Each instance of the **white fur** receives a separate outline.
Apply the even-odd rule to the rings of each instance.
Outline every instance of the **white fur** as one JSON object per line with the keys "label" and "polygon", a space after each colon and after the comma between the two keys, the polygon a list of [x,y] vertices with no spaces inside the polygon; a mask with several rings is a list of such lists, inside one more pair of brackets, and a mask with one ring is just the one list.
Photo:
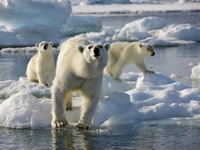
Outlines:
{"label": "white fur", "polygon": [[[117,42],[111,44],[108,56],[108,63],[105,69],[105,72],[109,74],[116,79],[119,78],[123,70],[123,68],[129,64],[134,63],[144,74],[151,73],[155,73],[152,71],[147,69],[145,64],[144,61],[144,57],[147,56],[152,56],[155,54],[153,50],[153,46],[150,44],[140,43],[134,42],[130,43],[126,42]],[[151,48],[150,49],[150,50],[147,49]]]}
{"label": "white fur", "polygon": [[[28,80],[33,82],[37,82],[40,84],[48,86],[46,85],[48,85],[46,77],[47,77],[48,75],[50,84],[52,84],[53,78],[54,80],[55,72],[55,62],[54,60],[52,47],[53,43],[51,42],[44,42],[44,41],[37,44],[36,45],[37,50],[38,48],[38,53],[33,56],[30,60],[27,66],[27,68],[26,72]],[[44,49],[44,44],[46,44],[46,49]]]}
{"label": "white fur", "polygon": [[[52,90],[52,127],[61,127],[67,125],[67,120],[64,115],[65,109],[69,110],[72,106],[72,93],[77,90],[81,92],[84,98],[83,101],[79,123],[77,124],[77,128],[83,129],[87,128],[91,123],[93,116],[94,111],[97,104],[101,95],[102,81],[103,70],[107,63],[107,50],[109,49],[109,45],[107,44],[103,46],[99,44],[93,44],[87,40],[79,37],[75,37],[68,40],[61,44],[60,48],[61,50],[58,58],[56,71],[56,75],[53,83]],[[94,57],[94,47],[98,47],[100,49],[98,58]]]}

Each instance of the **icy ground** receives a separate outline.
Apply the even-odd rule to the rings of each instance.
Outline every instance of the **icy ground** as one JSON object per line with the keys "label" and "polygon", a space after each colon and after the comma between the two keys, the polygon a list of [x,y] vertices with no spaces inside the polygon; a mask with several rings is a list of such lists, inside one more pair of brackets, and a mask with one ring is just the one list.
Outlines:
{"label": "icy ground", "polygon": [[[93,126],[99,128],[114,125],[125,125],[134,124],[143,121],[155,119],[168,119],[172,118],[181,119],[200,119],[200,89],[187,87],[178,82],[176,82],[169,78],[161,74],[153,74],[145,76],[129,72],[131,73],[124,73],[122,77],[123,82],[114,81],[109,75],[104,75],[104,83],[103,85],[104,91],[107,91],[105,98],[99,102],[95,115]],[[51,110],[50,89],[37,84],[28,82],[26,79],[21,77],[18,81],[13,80],[3,81],[0,82],[0,96],[1,100],[0,109],[0,126],[15,128],[49,128],[51,120]],[[73,110],[66,112],[67,119],[72,123],[78,122],[81,103],[81,97],[74,97],[73,102]]]}

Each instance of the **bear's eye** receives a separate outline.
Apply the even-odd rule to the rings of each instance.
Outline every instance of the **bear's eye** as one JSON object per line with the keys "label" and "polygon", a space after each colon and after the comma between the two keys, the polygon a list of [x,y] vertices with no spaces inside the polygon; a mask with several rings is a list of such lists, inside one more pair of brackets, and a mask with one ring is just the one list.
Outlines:
{"label": "bear's eye", "polygon": [[91,49],[93,46],[91,45],[87,48]]}
{"label": "bear's eye", "polygon": [[101,44],[99,47],[99,48],[103,48]]}
{"label": "bear's eye", "polygon": [[152,49],[148,48],[146,49],[149,51]]}

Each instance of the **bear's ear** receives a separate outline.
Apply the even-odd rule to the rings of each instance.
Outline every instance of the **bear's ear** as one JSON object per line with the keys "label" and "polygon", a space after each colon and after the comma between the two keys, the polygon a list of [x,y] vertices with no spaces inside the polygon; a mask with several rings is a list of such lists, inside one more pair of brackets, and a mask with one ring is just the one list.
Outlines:
{"label": "bear's ear", "polygon": [[111,44],[108,43],[104,44],[104,46],[108,52],[109,48],[110,50],[110,45]]}
{"label": "bear's ear", "polygon": [[53,46],[53,42],[51,41],[48,43],[52,46]]}
{"label": "bear's ear", "polygon": [[36,43],[35,46],[37,49],[39,47],[39,43]]}
{"label": "bear's ear", "polygon": [[83,53],[84,49],[84,46],[79,46],[78,48],[79,52]]}
{"label": "bear's ear", "polygon": [[139,47],[142,48],[142,44],[139,44]]}

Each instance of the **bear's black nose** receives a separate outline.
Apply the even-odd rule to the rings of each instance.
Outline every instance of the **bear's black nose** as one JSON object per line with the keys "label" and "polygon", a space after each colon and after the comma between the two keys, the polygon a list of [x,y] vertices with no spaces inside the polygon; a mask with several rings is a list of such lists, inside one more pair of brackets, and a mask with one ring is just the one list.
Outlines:
{"label": "bear's black nose", "polygon": [[44,45],[44,49],[45,51],[48,47],[48,44],[46,42]]}
{"label": "bear's black nose", "polygon": [[151,56],[154,56],[155,54],[155,52],[153,52],[152,51]]}
{"label": "bear's black nose", "polygon": [[94,53],[95,55],[93,56],[100,56],[99,53],[99,49],[97,48],[94,49]]}

